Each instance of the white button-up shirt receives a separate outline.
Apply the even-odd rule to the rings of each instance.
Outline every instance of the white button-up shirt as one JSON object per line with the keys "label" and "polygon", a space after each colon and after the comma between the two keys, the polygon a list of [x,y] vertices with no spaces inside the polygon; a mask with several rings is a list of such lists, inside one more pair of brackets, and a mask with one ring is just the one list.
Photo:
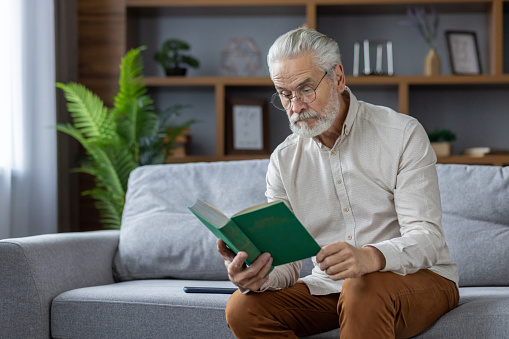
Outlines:
{"label": "white button-up shirt", "polygon": [[[435,167],[436,157],[430,145],[426,132],[416,119],[396,112],[386,107],[372,105],[359,100],[350,91],[350,105],[341,136],[331,149],[320,143],[317,138],[303,138],[293,133],[272,153],[268,170],[266,195],[269,201],[282,200],[290,207],[321,247],[341,240],[357,247],[370,245],[380,250],[386,258],[386,266],[382,271],[391,271],[401,275],[410,274],[422,269],[428,269],[458,284],[457,265],[451,261],[441,225],[441,205],[437,175]],[[276,267],[261,290],[279,289],[293,285],[298,278],[301,262]],[[308,285],[312,294],[326,294],[341,292],[342,281],[332,281],[316,264],[311,275],[301,279]]]}

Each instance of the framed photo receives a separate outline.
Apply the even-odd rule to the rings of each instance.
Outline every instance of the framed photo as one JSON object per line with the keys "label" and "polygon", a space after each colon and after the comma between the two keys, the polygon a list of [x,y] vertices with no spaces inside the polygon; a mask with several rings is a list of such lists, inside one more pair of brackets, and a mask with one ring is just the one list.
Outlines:
{"label": "framed photo", "polygon": [[229,156],[233,154],[242,155],[256,154],[265,155],[270,154],[268,115],[268,102],[262,99],[240,98],[229,98],[227,103],[226,120],[226,152]]}
{"label": "framed photo", "polygon": [[482,72],[476,35],[476,32],[464,31],[445,31],[450,58],[451,70],[453,74],[464,75],[474,75],[483,73]]}

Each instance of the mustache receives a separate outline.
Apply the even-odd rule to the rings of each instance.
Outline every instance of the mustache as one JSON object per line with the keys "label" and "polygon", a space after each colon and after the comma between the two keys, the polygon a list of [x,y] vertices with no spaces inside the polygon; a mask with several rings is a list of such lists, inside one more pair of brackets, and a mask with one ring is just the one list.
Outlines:
{"label": "mustache", "polygon": [[321,119],[321,117],[317,112],[311,111],[303,111],[305,112],[298,113],[294,113],[290,118],[290,122],[294,124],[295,123],[300,120],[312,118]]}

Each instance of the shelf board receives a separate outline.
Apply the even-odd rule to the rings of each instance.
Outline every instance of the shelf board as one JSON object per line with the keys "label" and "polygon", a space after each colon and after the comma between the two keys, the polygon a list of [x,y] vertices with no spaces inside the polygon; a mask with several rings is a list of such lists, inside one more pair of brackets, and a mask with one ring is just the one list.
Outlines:
{"label": "shelf board", "polygon": [[[443,164],[458,164],[503,166],[509,165],[509,155],[487,155],[479,157],[460,155],[455,155],[447,157],[439,157],[437,162]],[[270,156],[256,155],[225,155],[223,156],[190,156],[169,158],[166,163],[179,163],[202,162],[229,161],[263,159],[268,159]]]}
{"label": "shelf board", "polygon": [[[244,0],[240,1],[236,0],[216,0],[212,1],[208,0],[125,0],[125,7],[166,7],[189,6],[230,6],[234,7],[245,6],[263,6],[284,5],[288,6],[297,5],[304,5],[309,3],[309,0]],[[313,2],[318,6],[323,5],[340,5],[345,6],[368,5],[376,5],[380,6],[389,5],[400,5],[405,6],[415,4],[435,3],[441,6],[447,6],[471,4],[488,4],[496,0],[448,0],[439,2],[435,1],[415,0],[317,0]]]}
{"label": "shelf board", "polygon": [[473,75],[469,76],[463,75],[445,75],[441,76],[358,76],[360,77],[347,76],[346,81],[347,85],[398,85],[402,84],[413,85],[466,85],[489,84],[509,84],[509,75]]}
{"label": "shelf board", "polygon": [[244,0],[240,1],[236,0],[216,0],[212,1],[208,0],[125,0],[126,7],[173,7],[184,6],[188,7],[201,6],[229,6],[233,7],[248,6],[266,6],[283,5],[287,6],[298,5],[304,5],[308,3],[308,0]]}
{"label": "shelf board", "polygon": [[509,155],[488,155],[476,157],[477,156],[455,155],[454,156],[444,157],[439,157],[437,161],[438,163],[447,164],[462,164],[479,165],[483,165],[504,166],[509,165]]}
{"label": "shelf board", "polygon": [[[411,85],[509,85],[509,75],[474,75],[470,76],[454,75],[449,75],[445,76],[358,76],[360,77],[347,76],[346,81],[346,85],[363,85],[386,86]],[[147,86],[212,86],[220,85],[229,86],[274,86],[269,77],[225,77],[221,76],[193,77],[182,76],[164,77],[150,76],[145,78],[145,82]]]}
{"label": "shelf board", "polygon": [[144,78],[147,86],[213,86],[217,85],[232,86],[273,86],[273,84],[269,77],[226,77],[220,76],[198,77],[177,76],[167,77],[157,77],[152,76]]}
{"label": "shelf board", "polygon": [[264,156],[262,155],[225,155],[223,156],[194,156],[176,157],[168,158],[166,163],[179,163],[202,162],[207,162],[228,161],[247,160],[264,159],[268,159],[269,155]]}

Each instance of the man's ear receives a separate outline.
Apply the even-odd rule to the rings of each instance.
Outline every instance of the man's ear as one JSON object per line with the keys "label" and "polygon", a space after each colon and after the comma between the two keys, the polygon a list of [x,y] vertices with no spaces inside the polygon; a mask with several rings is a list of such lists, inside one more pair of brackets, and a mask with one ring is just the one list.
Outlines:
{"label": "man's ear", "polygon": [[335,76],[334,77],[334,86],[336,86],[336,89],[338,93],[342,93],[345,89],[346,85],[346,80],[342,64],[338,63],[335,67],[334,72]]}

